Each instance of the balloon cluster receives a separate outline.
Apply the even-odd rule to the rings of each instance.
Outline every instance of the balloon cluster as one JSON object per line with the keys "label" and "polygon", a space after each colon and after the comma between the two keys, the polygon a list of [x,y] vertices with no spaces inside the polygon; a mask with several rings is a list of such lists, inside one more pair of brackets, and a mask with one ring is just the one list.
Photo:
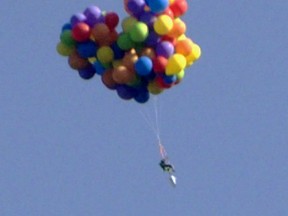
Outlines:
{"label": "balloon cluster", "polygon": [[63,26],[60,36],[60,41],[57,46],[57,50],[60,55],[67,56],[70,67],[78,71],[80,76],[84,79],[90,79],[96,74],[100,75],[104,85],[108,88],[116,91],[120,98],[127,100],[132,99],[140,103],[144,103],[149,100],[150,94],[158,94],[178,84],[183,78],[185,73],[185,69],[193,64],[201,55],[201,51],[200,47],[185,35],[186,31],[186,24],[180,17],[188,10],[188,4],[186,0],[124,0],[125,11],[130,15],[121,21],[122,32],[117,32],[116,28],[119,23],[119,16],[114,12],[108,12],[102,11],[96,6],[91,6],[85,9],[83,13],[78,13],[73,15],[68,23]]}

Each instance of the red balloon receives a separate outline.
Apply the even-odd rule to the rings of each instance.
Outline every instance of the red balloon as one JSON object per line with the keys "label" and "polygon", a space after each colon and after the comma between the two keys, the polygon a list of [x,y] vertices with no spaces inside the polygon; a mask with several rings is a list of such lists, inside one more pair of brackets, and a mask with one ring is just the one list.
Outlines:
{"label": "red balloon", "polygon": [[105,17],[105,23],[109,28],[110,29],[115,29],[119,22],[119,16],[114,12],[110,12],[106,14]]}
{"label": "red balloon", "polygon": [[158,56],[154,58],[153,57],[152,63],[153,61],[153,69],[155,73],[164,73],[165,71],[165,70],[167,63],[168,60],[164,57],[162,56]]}
{"label": "red balloon", "polygon": [[171,7],[170,8],[173,12],[175,17],[178,17],[183,15],[188,9],[188,4],[186,0],[175,0],[173,4],[169,6]]}
{"label": "red balloon", "polygon": [[81,22],[77,23],[73,28],[72,31],[72,35],[73,39],[74,39],[79,42],[83,42],[88,40],[90,38],[90,34],[91,30],[88,24],[87,24],[83,22]]}
{"label": "red balloon", "polygon": [[169,84],[165,83],[162,77],[158,76],[157,78],[156,76],[155,82],[159,88],[163,89],[167,89],[172,87],[173,85],[174,84]]}
{"label": "red balloon", "polygon": [[169,7],[161,14],[165,15],[163,14],[167,15],[172,18],[173,21],[174,17],[174,14],[170,7]]}

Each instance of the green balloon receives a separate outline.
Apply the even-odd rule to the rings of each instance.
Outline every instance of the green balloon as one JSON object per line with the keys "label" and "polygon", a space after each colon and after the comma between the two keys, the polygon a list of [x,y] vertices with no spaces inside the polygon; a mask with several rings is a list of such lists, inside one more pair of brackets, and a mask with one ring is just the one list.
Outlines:
{"label": "green balloon", "polygon": [[62,32],[60,36],[60,41],[64,44],[69,47],[74,47],[76,45],[76,41],[72,38],[72,34],[71,30],[66,30]]}
{"label": "green balloon", "polygon": [[129,50],[134,47],[135,44],[134,43],[130,38],[128,33],[124,33],[120,34],[117,40],[117,44],[119,47],[121,49],[127,51],[125,50]]}
{"label": "green balloon", "polygon": [[123,31],[127,33],[128,32],[129,32],[132,27],[138,22],[136,18],[132,17],[127,17],[122,21],[122,25],[121,23]]}
{"label": "green balloon", "polygon": [[130,29],[129,34],[130,36],[132,41],[137,42],[143,42],[147,37],[149,32],[148,27],[145,23],[141,22],[138,22]]}

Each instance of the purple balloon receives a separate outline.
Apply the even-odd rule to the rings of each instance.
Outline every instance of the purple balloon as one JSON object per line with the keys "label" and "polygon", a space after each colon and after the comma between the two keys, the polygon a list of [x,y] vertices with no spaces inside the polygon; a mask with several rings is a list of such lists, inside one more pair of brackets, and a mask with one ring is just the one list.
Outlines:
{"label": "purple balloon", "polygon": [[86,8],[84,12],[84,15],[87,17],[86,22],[89,26],[93,27],[95,24],[99,23],[104,22],[104,16],[102,15],[102,11],[96,6],[90,6]]}
{"label": "purple balloon", "polygon": [[145,44],[148,46],[153,47],[157,45],[159,43],[160,39],[159,35],[155,32],[154,31],[150,31],[150,32],[146,40],[145,39]]}
{"label": "purple balloon", "polygon": [[128,0],[127,7],[130,12],[135,16],[138,17],[144,10],[145,4],[145,0]]}
{"label": "purple balloon", "polygon": [[174,52],[174,47],[172,43],[168,41],[162,41],[158,43],[156,47],[156,53],[158,56],[162,56],[166,58],[169,58]]}
{"label": "purple balloon", "polygon": [[70,20],[71,26],[73,27],[80,22],[86,22],[87,18],[83,13],[77,13],[73,15]]}
{"label": "purple balloon", "polygon": [[152,28],[154,23],[156,19],[156,16],[151,12],[145,12],[141,14],[139,18],[139,21],[143,22],[150,28]]}

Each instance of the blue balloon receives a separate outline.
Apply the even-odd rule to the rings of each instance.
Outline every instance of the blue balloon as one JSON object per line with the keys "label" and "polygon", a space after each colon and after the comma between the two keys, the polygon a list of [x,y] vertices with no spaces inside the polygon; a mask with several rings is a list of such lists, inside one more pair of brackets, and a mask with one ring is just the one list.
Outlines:
{"label": "blue balloon", "polygon": [[163,77],[163,81],[167,84],[171,84],[176,82],[177,80],[177,76],[174,75],[170,76],[164,75]]}
{"label": "blue balloon", "polygon": [[64,32],[66,30],[72,30],[72,25],[69,23],[67,23],[63,25],[62,28],[62,32]]}
{"label": "blue balloon", "polygon": [[169,0],[146,0],[146,2],[150,9],[153,13],[160,13],[166,10],[169,5]]}
{"label": "blue balloon", "polygon": [[149,100],[150,96],[150,95],[147,89],[142,89],[137,91],[139,92],[135,95],[134,100],[139,103],[145,103]]}
{"label": "blue balloon", "polygon": [[95,42],[91,41],[87,41],[89,42],[78,43],[77,46],[77,51],[79,55],[83,58],[95,57],[94,56],[96,55],[97,49]]}
{"label": "blue balloon", "polygon": [[83,69],[78,70],[80,77],[86,80],[91,79],[95,74],[95,70],[93,66],[91,65],[89,65],[89,66]]}
{"label": "blue balloon", "polygon": [[149,57],[145,56],[141,56],[136,62],[134,66],[135,66],[136,73],[141,76],[145,76],[149,75],[152,71],[153,64],[151,59]]}
{"label": "blue balloon", "polygon": [[136,90],[133,88],[126,85],[120,85],[118,86],[117,86],[116,90],[119,97],[125,100],[129,100],[133,98],[134,98],[134,97],[136,94]]}
{"label": "blue balloon", "polygon": [[115,60],[120,59],[122,59],[124,57],[125,53],[125,51],[121,49],[120,48],[117,43],[118,42],[116,42],[112,44],[111,47],[114,53],[114,58]]}
{"label": "blue balloon", "polygon": [[103,75],[106,70],[106,68],[100,63],[102,62],[96,61],[93,65],[93,66],[95,70],[96,74],[101,75]]}

